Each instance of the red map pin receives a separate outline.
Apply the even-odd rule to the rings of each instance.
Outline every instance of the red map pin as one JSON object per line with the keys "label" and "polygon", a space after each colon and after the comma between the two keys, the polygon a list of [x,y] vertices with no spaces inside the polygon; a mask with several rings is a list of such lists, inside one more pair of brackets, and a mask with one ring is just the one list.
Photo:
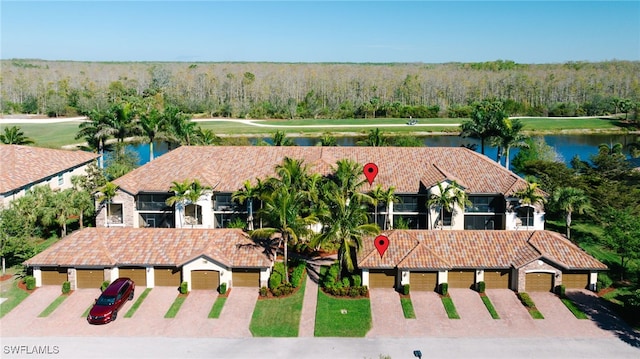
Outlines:
{"label": "red map pin", "polygon": [[372,163],[366,163],[368,164],[364,165],[363,172],[369,183],[371,185],[378,173],[378,168],[376,164]]}
{"label": "red map pin", "polygon": [[374,243],[376,248],[380,254],[381,258],[383,256],[387,249],[389,245],[389,240],[387,236],[383,235],[380,235],[375,238],[375,243]]}

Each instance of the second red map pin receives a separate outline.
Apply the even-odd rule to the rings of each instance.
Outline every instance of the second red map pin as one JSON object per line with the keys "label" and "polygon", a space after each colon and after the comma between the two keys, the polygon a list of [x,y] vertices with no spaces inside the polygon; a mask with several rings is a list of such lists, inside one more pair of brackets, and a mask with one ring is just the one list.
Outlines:
{"label": "second red map pin", "polygon": [[374,243],[374,244],[380,255],[382,257],[386,251],[389,245],[389,240],[387,236],[383,235],[379,235],[375,238]]}
{"label": "second red map pin", "polygon": [[378,168],[376,164],[374,163],[368,163],[364,165],[363,170],[364,174],[368,181],[370,185],[372,184],[374,180],[378,173]]}

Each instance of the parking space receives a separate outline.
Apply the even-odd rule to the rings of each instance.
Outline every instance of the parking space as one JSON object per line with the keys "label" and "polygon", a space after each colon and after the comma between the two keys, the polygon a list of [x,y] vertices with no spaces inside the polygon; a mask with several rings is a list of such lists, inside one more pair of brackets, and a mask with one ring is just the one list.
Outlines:
{"label": "parking space", "polygon": [[[372,321],[372,328],[367,335],[371,337],[381,336],[390,337],[403,337],[407,336],[406,330],[407,328],[406,324],[407,320],[404,316],[398,293],[393,288],[376,288],[370,290],[370,301]],[[396,328],[391,332],[387,328]]]}

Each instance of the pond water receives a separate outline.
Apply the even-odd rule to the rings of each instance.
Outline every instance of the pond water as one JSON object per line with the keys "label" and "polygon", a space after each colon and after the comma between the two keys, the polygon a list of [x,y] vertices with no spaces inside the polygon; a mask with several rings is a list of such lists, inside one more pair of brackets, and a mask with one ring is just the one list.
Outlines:
{"label": "pond water", "polygon": [[[561,161],[568,164],[576,154],[583,160],[588,160],[591,155],[597,154],[599,145],[621,143],[624,147],[624,153],[629,157],[629,151],[626,145],[640,139],[640,135],[619,135],[603,134],[575,135],[548,135],[542,136],[546,143],[555,149]],[[480,141],[469,138],[463,138],[453,135],[440,135],[436,136],[423,136],[419,137],[427,147],[457,147],[467,144],[476,144],[478,153],[480,151]],[[149,144],[144,144],[128,145],[128,150],[135,152],[139,157],[141,166],[149,161]],[[319,142],[319,138],[309,137],[292,138],[298,146],[314,146]],[[359,137],[337,137],[338,146],[355,146]],[[159,156],[169,151],[167,143],[155,143],[154,148],[154,157]],[[490,158],[495,160],[497,152],[496,148],[486,145],[485,154]],[[253,144],[261,140],[271,143],[270,138],[251,138]],[[518,149],[512,149],[510,155],[511,159],[517,154]]]}

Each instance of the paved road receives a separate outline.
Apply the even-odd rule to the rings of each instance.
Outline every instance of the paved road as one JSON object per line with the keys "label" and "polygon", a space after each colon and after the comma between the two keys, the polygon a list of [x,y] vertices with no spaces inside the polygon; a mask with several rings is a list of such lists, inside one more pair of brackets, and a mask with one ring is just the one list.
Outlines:
{"label": "paved road", "polygon": [[[578,358],[582,359],[599,358],[639,358],[640,350],[616,339],[559,339],[555,338],[517,339],[486,338],[482,339],[458,338],[370,339],[330,338],[294,338],[286,339],[264,338],[220,339],[198,338],[137,338],[115,337],[108,338],[92,337],[56,337],[30,338],[2,338],[2,358],[210,358],[233,359],[262,358],[300,358],[321,359],[332,358],[377,359],[386,356],[394,359],[405,358],[415,358],[412,351],[420,350],[423,358],[445,357],[449,359],[454,358],[487,358],[496,359],[527,358]],[[50,354],[33,354],[33,349],[49,350]],[[20,352],[23,354],[10,354],[11,349]]]}

